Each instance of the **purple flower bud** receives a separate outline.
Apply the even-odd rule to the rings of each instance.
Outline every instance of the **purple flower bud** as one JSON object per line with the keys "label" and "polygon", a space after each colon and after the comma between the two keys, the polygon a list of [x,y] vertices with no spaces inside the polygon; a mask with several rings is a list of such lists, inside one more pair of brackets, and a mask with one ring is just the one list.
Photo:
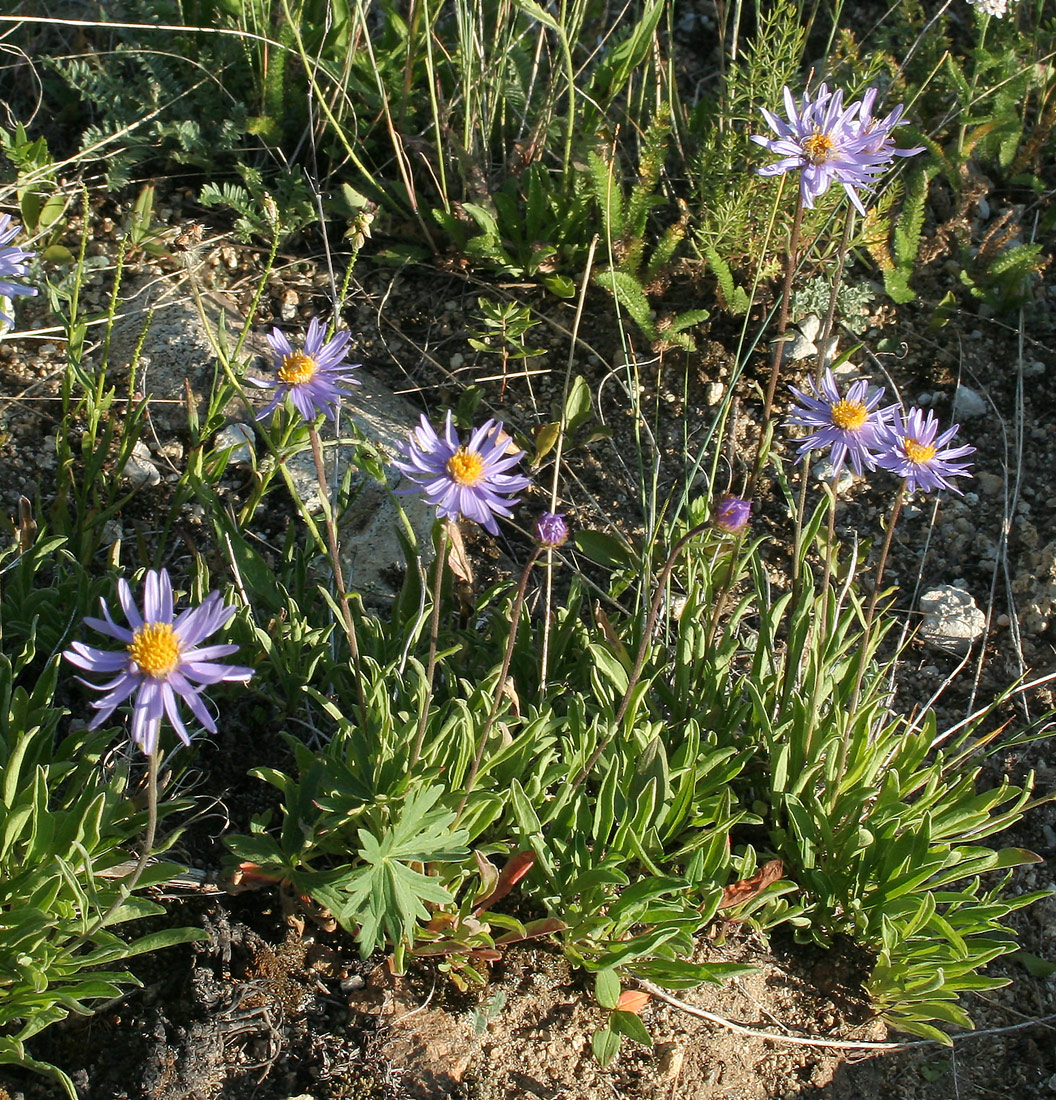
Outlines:
{"label": "purple flower bud", "polygon": [[739,535],[744,531],[749,522],[751,510],[751,502],[732,495],[726,495],[721,498],[715,511],[713,518],[716,527],[725,532],[732,535]]}
{"label": "purple flower bud", "polygon": [[537,520],[535,524],[535,537],[542,548],[556,548],[565,544],[569,537],[569,529],[563,515],[558,513],[543,513]]}

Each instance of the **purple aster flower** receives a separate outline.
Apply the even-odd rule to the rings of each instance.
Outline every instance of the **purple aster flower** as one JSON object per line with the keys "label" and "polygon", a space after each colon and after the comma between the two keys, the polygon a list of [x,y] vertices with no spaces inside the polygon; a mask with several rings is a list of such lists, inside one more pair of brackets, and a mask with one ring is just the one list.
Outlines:
{"label": "purple aster flower", "polygon": [[536,521],[534,530],[536,539],[540,546],[544,548],[557,548],[562,546],[569,540],[569,529],[563,514],[557,513],[543,513]]}
{"label": "purple aster flower", "polygon": [[358,367],[343,361],[343,355],[351,337],[348,331],[337,332],[329,341],[324,342],[325,328],[316,317],[310,321],[303,351],[295,351],[284,333],[275,327],[267,338],[274,352],[275,379],[246,379],[252,384],[262,388],[276,388],[275,397],[257,417],[260,421],[273,411],[289,394],[298,413],[308,422],[321,414],[332,420],[335,416],[340,399],[345,392],[339,384],[361,384],[349,373]]}
{"label": "purple aster flower", "polygon": [[902,157],[914,156],[926,150],[925,146],[902,149],[895,146],[892,132],[899,126],[905,125],[907,120],[903,118],[904,106],[900,104],[881,120],[872,119],[872,111],[878,92],[878,88],[872,87],[866,91],[861,104],[858,123],[860,135],[868,139],[867,150],[887,163],[895,156]]}
{"label": "purple aster flower", "polygon": [[837,473],[848,455],[857,474],[862,475],[864,466],[874,470],[878,462],[873,453],[885,446],[886,428],[898,408],[897,403],[880,409],[884,387],[872,386],[864,379],[853,382],[845,396],[841,396],[831,369],[827,369],[818,387],[810,380],[811,394],[789,386],[798,403],[792,410],[785,426],[814,429],[813,433],[800,442],[796,455],[800,458],[812,450],[831,447],[831,464]]}
{"label": "purple aster flower", "polygon": [[236,610],[223,604],[219,593],[211,592],[199,606],[186,610],[174,619],[172,586],[167,571],[149,570],[144,581],[142,616],[124,579],[118,581],[118,597],[129,628],[116,624],[105,602],[101,601],[103,619],[85,617],[85,624],[123,644],[123,650],[102,650],[76,641],[62,655],[73,664],[92,673],[115,674],[112,680],[97,685],[78,677],[82,683],[107,694],[90,704],[99,712],[88,727],[93,730],[106,721],[119,705],[134,694],[131,737],[150,756],[156,749],[162,716],[166,715],[181,739],[188,745],[191,740],[179,713],[177,697],[182,698],[200,724],[214,734],[218,727],[200,697],[206,686],[225,681],[248,682],[253,672],[248,668],[215,663],[215,659],[235,652],[239,646],[230,644],[196,647],[228,622]]}
{"label": "purple aster flower", "polygon": [[717,528],[731,535],[739,535],[744,531],[749,522],[751,510],[751,502],[733,495],[725,495],[719,501],[712,518]]}
{"label": "purple aster flower", "polygon": [[[19,223],[14,223],[10,214],[0,215],[0,273],[0,296],[11,297],[18,295],[36,295],[39,291],[34,287],[29,287],[7,281],[7,277],[12,275],[23,276],[27,274],[26,262],[35,256],[35,252],[28,252],[17,246],[8,246],[21,229]],[[13,326],[14,319],[0,312],[0,318]]]}
{"label": "purple aster flower", "polygon": [[787,122],[764,108],[761,114],[778,137],[752,135],[751,140],[779,156],[780,160],[757,170],[763,176],[778,175],[799,168],[801,197],[805,208],[813,208],[815,200],[826,192],[833,182],[840,183],[853,204],[865,216],[866,210],[857,193],[858,188],[870,189],[895,152],[889,132],[902,120],[900,107],[880,123],[869,118],[863,126],[862,109],[866,102],[870,110],[876,95],[875,88],[865,102],[844,108],[842,90],[831,91],[824,83],[813,100],[805,93],[798,108],[787,85],[783,91]]}
{"label": "purple aster flower", "polygon": [[523,451],[510,448],[510,440],[499,421],[489,420],[475,430],[466,444],[461,443],[453,424],[452,415],[448,410],[443,437],[438,436],[424,415],[418,428],[413,431],[404,452],[408,460],[393,463],[425,493],[426,501],[436,506],[438,515],[454,519],[464,516],[480,524],[493,535],[499,534],[495,515],[510,517],[511,506],[519,501],[508,496],[530,485],[530,479],[522,475],[506,473],[525,455]]}
{"label": "purple aster flower", "polygon": [[912,492],[919,488],[926,492],[946,488],[960,492],[949,479],[953,477],[970,476],[970,465],[955,461],[975,452],[975,448],[968,445],[956,447],[950,446],[959,429],[959,425],[955,425],[940,434],[938,421],[930,409],[926,414],[918,408],[911,408],[907,414],[897,414],[885,432],[885,447],[875,458],[879,466],[905,479],[907,489]]}

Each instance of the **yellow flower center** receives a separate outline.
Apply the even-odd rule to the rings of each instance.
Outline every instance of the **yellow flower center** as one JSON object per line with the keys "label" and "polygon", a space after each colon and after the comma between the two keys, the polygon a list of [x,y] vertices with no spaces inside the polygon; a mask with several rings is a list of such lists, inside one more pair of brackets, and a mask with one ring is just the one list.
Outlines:
{"label": "yellow flower center", "polygon": [[812,135],[803,141],[802,145],[804,152],[811,163],[815,165],[819,165],[825,162],[834,146],[831,136],[816,130]]}
{"label": "yellow flower center", "polygon": [[455,482],[460,485],[468,487],[474,487],[480,482],[484,471],[484,462],[478,453],[469,451],[463,446],[450,458],[447,464],[448,471]]}
{"label": "yellow flower center", "polygon": [[936,449],[933,445],[923,444],[916,440],[909,437],[904,437],[903,442],[905,453],[910,462],[919,465],[923,465],[929,462],[936,454]]}
{"label": "yellow flower center", "polygon": [[868,412],[864,404],[842,399],[832,406],[831,417],[833,424],[840,429],[855,431],[862,428],[868,420]]}
{"label": "yellow flower center", "polygon": [[163,678],[176,669],[180,662],[180,642],[171,624],[164,622],[151,622],[142,625],[134,631],[132,641],[127,647],[127,651],[132,660],[144,674],[157,678]]}
{"label": "yellow flower center", "polygon": [[278,376],[281,381],[289,385],[299,385],[310,381],[318,369],[318,364],[314,358],[302,352],[296,352],[284,357],[278,371]]}

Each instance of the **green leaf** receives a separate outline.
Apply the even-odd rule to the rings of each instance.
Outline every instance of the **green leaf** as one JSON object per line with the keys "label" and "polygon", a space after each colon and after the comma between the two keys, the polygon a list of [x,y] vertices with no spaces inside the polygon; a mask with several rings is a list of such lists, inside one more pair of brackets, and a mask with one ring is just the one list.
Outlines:
{"label": "green leaf", "polygon": [[596,1030],[592,1039],[592,1047],[595,1057],[602,1068],[606,1067],[612,1062],[619,1050],[621,1042],[621,1035],[609,1027],[604,1027]]}
{"label": "green leaf", "polygon": [[596,273],[594,279],[597,284],[608,291],[627,312],[649,340],[655,341],[659,335],[655,322],[652,317],[650,304],[641,283],[632,275],[627,272],[610,268]]}
{"label": "green leaf", "polygon": [[641,1045],[649,1048],[653,1046],[652,1038],[639,1017],[634,1013],[622,1011],[613,1011],[610,1016],[610,1027]]}
{"label": "green leaf", "polygon": [[1044,959],[1024,950],[1020,949],[1012,953],[1010,957],[1020,964],[1030,974],[1036,978],[1045,979],[1056,973],[1056,962]]}
{"label": "green leaf", "polygon": [[621,983],[614,969],[599,970],[595,975],[595,994],[600,1005],[605,1009],[615,1010],[622,988]]}
{"label": "green leaf", "polygon": [[545,26],[557,32],[562,32],[561,24],[540,5],[533,0],[516,0],[517,7]]}
{"label": "green leaf", "polygon": [[561,422],[550,422],[537,428],[535,434],[535,450],[530,460],[530,465],[534,467],[538,466],[542,460],[556,445],[561,433]]}
{"label": "green leaf", "polygon": [[582,376],[576,375],[571,384],[563,412],[564,423],[571,432],[592,415],[591,393],[589,385]]}
{"label": "green leaf", "polygon": [[614,536],[599,531],[581,530],[575,533],[573,541],[577,549],[596,564],[615,569],[630,569],[635,567],[636,559],[630,547],[622,540]]}

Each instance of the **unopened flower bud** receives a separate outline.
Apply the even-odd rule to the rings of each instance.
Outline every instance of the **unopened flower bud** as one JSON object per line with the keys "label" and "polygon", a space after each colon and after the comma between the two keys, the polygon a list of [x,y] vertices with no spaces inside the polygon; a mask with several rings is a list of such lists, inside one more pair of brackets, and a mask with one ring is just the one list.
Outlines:
{"label": "unopened flower bud", "polygon": [[556,548],[565,544],[569,537],[569,529],[563,515],[558,513],[544,513],[537,520],[535,524],[535,537],[542,548]]}
{"label": "unopened flower bud", "polygon": [[721,498],[715,511],[713,519],[717,528],[731,535],[740,535],[747,526],[750,518],[751,508],[751,502],[732,495],[726,495]]}

